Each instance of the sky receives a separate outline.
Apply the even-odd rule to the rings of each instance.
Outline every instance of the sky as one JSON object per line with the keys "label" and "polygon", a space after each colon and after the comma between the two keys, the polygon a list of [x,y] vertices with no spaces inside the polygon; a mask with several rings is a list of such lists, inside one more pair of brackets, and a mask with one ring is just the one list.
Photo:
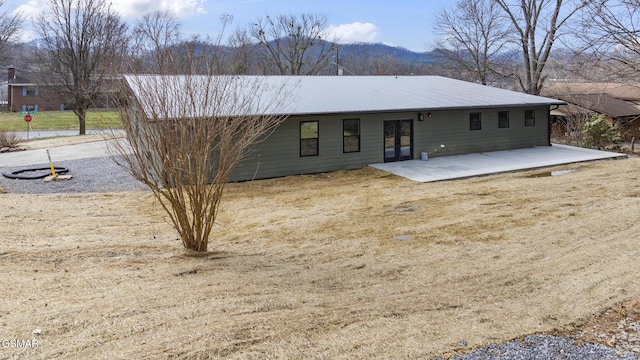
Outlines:
{"label": "sky", "polygon": [[[433,22],[436,14],[443,6],[451,6],[451,1],[419,0],[380,0],[376,1],[352,0],[209,0],[106,0],[111,2],[114,9],[129,23],[133,23],[144,15],[158,10],[168,11],[177,16],[182,25],[182,32],[186,35],[218,36],[222,28],[221,15],[228,14],[234,18],[225,32],[229,34],[237,28],[246,28],[250,23],[267,16],[312,14],[326,16],[331,34],[335,35],[340,43],[366,42],[379,43],[406,48],[418,52],[430,50],[435,39],[433,35]],[[48,0],[6,0],[3,10],[10,12],[19,11],[27,15],[26,28],[22,35],[23,40],[33,38],[33,34],[28,25],[28,19],[33,19],[46,8]]]}

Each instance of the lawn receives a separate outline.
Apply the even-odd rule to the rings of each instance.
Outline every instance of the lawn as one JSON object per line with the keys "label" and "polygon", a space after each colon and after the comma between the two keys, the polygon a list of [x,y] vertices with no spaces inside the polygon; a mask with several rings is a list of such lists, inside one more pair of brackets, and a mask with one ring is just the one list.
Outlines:
{"label": "lawn", "polygon": [[[78,120],[75,114],[71,111],[47,111],[45,112],[38,112],[32,115],[32,120],[30,123],[32,130],[79,130],[79,125]],[[86,125],[87,129],[117,129],[122,127],[118,111],[112,110],[108,111],[102,110],[93,110],[88,112]],[[18,112],[2,112],[0,115],[0,131],[26,131],[27,124],[24,120],[25,115]]]}
{"label": "lawn", "polygon": [[223,207],[212,235],[211,252],[201,257],[184,253],[174,231],[165,220],[163,211],[147,192],[125,193],[36,195],[0,194],[0,217],[3,221],[0,261],[2,295],[0,303],[0,339],[38,339],[38,349],[0,348],[0,358],[162,358],[197,359],[220,358],[251,359],[276,358],[374,359],[429,358],[469,348],[516,338],[521,335],[562,329],[625,300],[640,297],[640,221],[640,158],[570,165],[575,172],[559,176],[541,176],[549,169],[422,184],[370,169],[229,184]]}

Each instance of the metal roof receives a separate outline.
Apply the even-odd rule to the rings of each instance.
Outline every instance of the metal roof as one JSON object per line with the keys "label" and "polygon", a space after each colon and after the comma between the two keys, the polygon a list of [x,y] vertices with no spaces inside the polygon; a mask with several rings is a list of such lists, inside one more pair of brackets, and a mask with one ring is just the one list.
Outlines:
{"label": "metal roof", "polygon": [[[491,87],[438,76],[219,76],[213,82],[207,77],[198,77],[147,75],[133,76],[127,74],[126,79],[136,96],[144,96],[148,89],[162,89],[163,94],[172,94],[157,96],[159,100],[166,96],[180,96],[179,88],[188,83],[207,88],[207,84],[233,84],[226,89],[234,89],[237,97],[246,98],[256,93],[251,84],[261,84],[261,89],[278,89],[285,85],[288,89],[289,95],[287,100],[268,110],[260,108],[271,102],[269,96],[278,96],[276,92],[262,92],[260,105],[254,105],[253,111],[257,114],[263,112],[291,115],[310,115],[314,114],[391,112],[478,108],[512,107],[546,105],[562,105],[564,101]],[[224,110],[219,107],[209,110],[218,114],[232,115],[239,111],[232,109]],[[176,88],[167,90],[167,86]]]}

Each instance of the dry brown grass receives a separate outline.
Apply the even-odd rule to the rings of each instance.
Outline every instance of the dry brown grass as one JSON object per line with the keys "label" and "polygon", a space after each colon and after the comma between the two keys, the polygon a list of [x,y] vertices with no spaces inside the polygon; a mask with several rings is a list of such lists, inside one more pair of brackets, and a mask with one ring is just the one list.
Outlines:
{"label": "dry brown grass", "polygon": [[428,358],[457,350],[462,339],[471,347],[565,326],[624,300],[640,297],[640,221],[640,158],[572,165],[578,172],[556,177],[530,177],[548,170],[540,170],[437,183],[420,184],[371,169],[230,184],[208,256],[188,256],[149,193],[53,195],[0,194],[2,295],[0,305],[0,339],[31,339],[34,328],[42,329],[37,350],[0,349],[0,357],[139,358]]}
{"label": "dry brown grass", "polygon": [[0,148],[10,148],[17,147],[17,146],[21,141],[21,140],[15,133],[11,132],[1,131],[0,129]]}

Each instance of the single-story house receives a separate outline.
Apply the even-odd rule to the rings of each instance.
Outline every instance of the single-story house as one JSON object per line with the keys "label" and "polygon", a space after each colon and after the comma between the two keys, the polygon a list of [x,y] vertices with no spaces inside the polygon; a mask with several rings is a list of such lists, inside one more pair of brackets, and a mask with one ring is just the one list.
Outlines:
{"label": "single-story house", "polygon": [[605,82],[601,83],[585,82],[556,82],[545,88],[544,95],[564,101],[568,104],[561,106],[551,112],[553,118],[560,124],[565,123],[567,118],[577,115],[590,116],[600,114],[612,125],[617,125],[627,137],[639,136],[640,132],[640,85]]}
{"label": "single-story house", "polygon": [[552,97],[556,95],[577,94],[606,94],[615,98],[636,104],[640,104],[640,84],[628,83],[604,82],[591,82],[585,81],[581,82],[571,81],[557,81],[549,84],[543,90],[543,95]]}
{"label": "single-story house", "polygon": [[[437,76],[269,76],[260,78],[275,85],[285,82],[296,85],[291,92],[291,99],[275,111],[288,116],[266,139],[258,144],[237,166],[232,176],[233,181],[323,172],[364,167],[370,164],[460,154],[542,146],[550,146],[550,108],[566,103],[564,101],[500,89]],[[132,101],[128,101],[129,107],[140,107],[139,99],[149,89],[141,85],[137,76],[124,76],[133,94]],[[138,108],[129,113],[145,113]]]}

